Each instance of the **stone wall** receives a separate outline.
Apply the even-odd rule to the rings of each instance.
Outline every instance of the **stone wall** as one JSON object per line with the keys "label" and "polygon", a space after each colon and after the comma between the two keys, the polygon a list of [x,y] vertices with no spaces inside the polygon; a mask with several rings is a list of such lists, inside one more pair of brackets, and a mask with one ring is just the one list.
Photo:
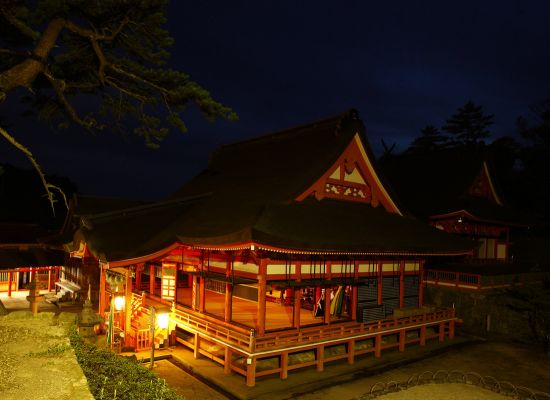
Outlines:
{"label": "stone wall", "polygon": [[[533,343],[534,341],[545,342],[544,337],[549,332],[540,332],[541,328],[534,319],[538,317],[529,308],[529,298],[518,298],[517,293],[514,289],[468,290],[461,290],[454,288],[429,285],[424,288],[425,303],[448,307],[455,307],[457,316],[463,320],[457,329],[466,333],[484,337],[491,335],[496,335],[519,341]],[[531,285],[528,290],[532,293],[543,292],[544,290],[542,286]],[[536,335],[533,330],[537,331]]]}

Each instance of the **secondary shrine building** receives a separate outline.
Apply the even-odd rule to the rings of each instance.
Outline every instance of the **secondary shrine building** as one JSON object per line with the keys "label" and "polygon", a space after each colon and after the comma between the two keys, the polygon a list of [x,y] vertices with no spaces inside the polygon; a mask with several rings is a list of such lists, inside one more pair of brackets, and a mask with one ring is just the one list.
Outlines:
{"label": "secondary shrine building", "polygon": [[[471,254],[475,245],[471,240],[452,236],[406,215],[378,170],[366,139],[364,127],[355,110],[337,116],[254,139],[221,147],[213,155],[207,168],[166,201],[83,218],[72,245],[99,259],[101,271],[99,313],[113,312],[113,322],[125,345],[141,350],[150,348],[152,343],[186,346],[198,357],[205,356],[221,365],[225,372],[242,374],[251,387],[260,376],[277,374],[284,380],[292,369],[314,366],[321,372],[327,362],[343,359],[352,364],[356,357],[369,353],[379,358],[385,348],[396,347],[402,352],[409,343],[423,344],[430,339],[441,341],[453,338],[456,318],[453,308],[438,308],[423,305],[422,274],[425,260],[431,256],[460,258]],[[163,323],[150,317],[153,312],[166,318]]]}

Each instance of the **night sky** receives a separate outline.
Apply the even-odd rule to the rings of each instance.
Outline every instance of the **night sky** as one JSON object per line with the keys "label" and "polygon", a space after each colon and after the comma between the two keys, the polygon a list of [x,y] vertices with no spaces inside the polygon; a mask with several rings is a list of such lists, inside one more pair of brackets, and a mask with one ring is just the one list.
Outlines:
{"label": "night sky", "polygon": [[[186,120],[190,133],[172,132],[159,150],[148,149],[139,138],[119,137],[104,131],[92,136],[75,128],[59,132],[36,121],[11,115],[11,131],[33,151],[47,173],[67,176],[76,183],[81,193],[143,199],[159,199],[168,195],[205,167],[210,153],[219,145],[276,131],[336,114],[355,107],[366,126],[368,138],[376,154],[381,154],[381,138],[402,152],[426,124],[439,126],[468,100],[482,106],[487,114],[495,114],[495,123],[491,129],[493,139],[503,135],[514,135],[516,117],[529,114],[529,106],[545,98],[550,92],[550,1],[390,1],[382,2],[360,1],[173,1],[169,8],[169,29],[176,41],[170,66],[187,72],[218,100],[234,109],[240,117],[240,121],[208,123],[191,109]],[[0,160],[30,169],[28,161],[6,143],[0,142]],[[9,102],[10,113],[17,108]],[[5,102],[0,113],[6,114]]]}

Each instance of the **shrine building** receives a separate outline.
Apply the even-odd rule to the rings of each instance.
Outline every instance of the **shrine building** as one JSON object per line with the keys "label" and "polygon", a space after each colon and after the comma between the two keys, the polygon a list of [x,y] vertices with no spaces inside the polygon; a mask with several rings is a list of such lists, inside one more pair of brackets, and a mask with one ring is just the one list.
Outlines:
{"label": "shrine building", "polygon": [[[450,235],[408,215],[379,171],[366,138],[364,125],[354,109],[341,115],[219,148],[212,156],[207,168],[165,201],[81,218],[80,226],[71,243],[72,248],[98,260],[100,269],[99,314],[111,311],[120,342],[139,351],[168,344],[187,347],[197,357],[209,357],[228,373],[241,374],[250,387],[263,376],[277,375],[284,380],[293,369],[315,366],[321,372],[328,361],[343,360],[353,365],[355,358],[369,354],[379,358],[388,347],[404,351],[409,344],[423,345],[429,340],[441,341],[453,339],[456,320],[455,309],[423,305],[423,269],[426,260],[436,256],[458,259],[471,255],[476,244],[473,240]],[[151,315],[163,316],[155,320]]]}
{"label": "shrine building", "polygon": [[387,156],[380,163],[383,172],[391,183],[396,195],[402,203],[413,215],[440,230],[475,241],[476,247],[472,256],[454,265],[450,259],[439,260],[426,270],[428,283],[457,286],[461,288],[474,289],[497,287],[509,285],[522,279],[539,280],[542,275],[520,273],[528,271],[530,265],[518,263],[513,256],[513,235],[524,232],[533,218],[507,205],[499,191],[489,153],[478,148],[463,147],[421,152],[414,152]]}

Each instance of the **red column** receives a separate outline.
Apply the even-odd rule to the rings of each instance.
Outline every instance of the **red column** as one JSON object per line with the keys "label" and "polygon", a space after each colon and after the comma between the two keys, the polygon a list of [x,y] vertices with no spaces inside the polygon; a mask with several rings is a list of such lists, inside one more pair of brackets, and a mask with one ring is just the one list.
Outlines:
{"label": "red column", "polygon": [[316,350],[317,356],[317,370],[318,372],[322,372],[324,369],[324,345],[319,345]]}
{"label": "red column", "polygon": [[424,276],[424,270],[423,266],[424,264],[424,260],[421,260],[419,264],[419,289],[418,287],[419,293],[418,292],[419,298],[419,307],[422,307],[423,303],[423,296]]}
{"label": "red column", "polygon": [[199,280],[199,303],[198,308],[199,306],[199,312],[204,313],[205,309],[205,278],[201,276]]}
{"label": "red column", "polygon": [[[226,322],[230,322],[232,317],[232,297],[233,285],[228,281],[225,288],[225,300],[224,319]],[[226,266],[226,278],[231,278],[232,258],[232,254],[227,261]]]}
{"label": "red column", "polygon": [[293,291],[294,302],[293,311],[293,322],[292,326],[295,328],[299,328],[300,326],[300,320],[301,298],[301,292],[300,288],[294,288]]}
{"label": "red column", "polygon": [[378,275],[377,280],[378,278],[377,291],[378,303],[379,305],[382,304],[382,268],[383,266],[381,261],[379,261],[378,264]]}
{"label": "red column", "polygon": [[102,317],[105,309],[106,283],[104,265],[100,264],[100,284],[99,303],[98,312]]}
{"label": "red column", "polygon": [[401,259],[400,264],[400,272],[399,281],[400,285],[399,290],[399,307],[402,308],[404,307],[404,303],[405,283],[405,261]]}
{"label": "red column", "polygon": [[332,288],[330,287],[325,287],[324,308],[324,323],[326,324],[330,324],[330,312],[331,298],[331,294]]}
{"label": "red column", "polygon": [[149,291],[151,296],[154,296],[155,294],[155,287],[156,273],[156,269],[155,265],[151,264],[150,263],[149,270],[150,279],[149,286]]}
{"label": "red column", "polygon": [[142,276],[142,268],[141,266],[137,266],[136,268],[135,281],[135,285],[137,290],[141,292],[142,288],[141,280]]}
{"label": "red column", "polygon": [[8,296],[11,297],[12,290],[12,286],[13,272],[11,271],[9,271],[8,276]]}
{"label": "red column", "polygon": [[256,332],[258,336],[263,336],[265,332],[266,312],[266,286],[267,264],[267,260],[263,258],[260,262],[258,280],[258,300],[257,319]]}
{"label": "red column", "polygon": [[381,334],[379,334],[375,336],[374,350],[374,354],[376,358],[379,358],[381,355],[381,346],[382,338]]}

